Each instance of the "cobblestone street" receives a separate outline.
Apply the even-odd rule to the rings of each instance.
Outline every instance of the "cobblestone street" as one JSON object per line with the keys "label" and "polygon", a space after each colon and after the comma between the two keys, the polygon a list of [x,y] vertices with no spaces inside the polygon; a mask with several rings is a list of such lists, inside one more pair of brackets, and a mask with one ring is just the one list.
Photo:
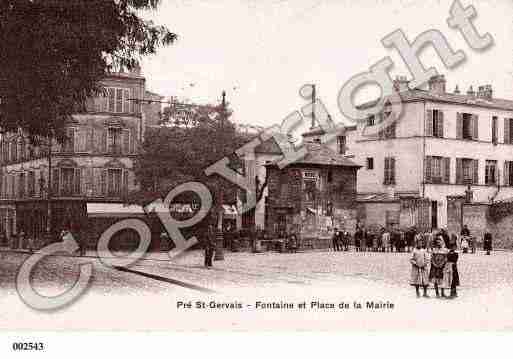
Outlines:
{"label": "cobblestone street", "polygon": [[[460,328],[513,328],[513,313],[510,307],[513,283],[513,254],[509,252],[494,252],[490,257],[482,253],[460,255],[459,269],[462,285],[459,290],[459,298],[452,301],[415,299],[413,290],[408,284],[410,270],[409,253],[304,252],[292,254],[268,253],[258,254],[225,252],[225,261],[216,261],[210,271],[202,266],[202,252],[196,251],[174,262],[170,261],[165,253],[152,254],[129,269],[178,281],[174,284],[106,267],[97,258],[89,257],[82,258],[57,256],[43,259],[33,274],[34,287],[43,295],[52,296],[70,287],[78,277],[79,264],[92,262],[94,266],[93,278],[87,291],[75,304],[49,315],[31,310],[22,303],[15,291],[15,278],[17,270],[28,254],[0,252],[0,268],[2,272],[0,287],[0,306],[9,309],[0,315],[1,326],[5,328],[25,327],[24,323],[34,323],[32,316],[39,318],[36,322],[44,328],[48,323],[66,328],[131,328],[144,329],[185,328],[202,329],[208,316],[196,311],[177,311],[176,302],[201,299],[253,303],[257,300],[273,302],[288,301],[361,301],[372,300],[395,303],[394,313],[375,313],[370,316],[348,312],[337,312],[324,319],[322,328],[369,328],[390,327],[390,315],[394,314],[397,328],[404,329],[413,324],[420,328],[437,326],[437,315],[445,317],[441,329],[450,329],[453,324]],[[222,326],[244,329],[248,324],[257,327],[260,319],[267,321],[290,315],[286,323],[295,322],[300,330],[306,322],[331,313],[311,311],[298,316],[296,312],[265,311],[259,312],[255,310],[229,313],[212,311],[207,314],[217,321],[222,316]],[[184,287],[180,282],[205,287],[216,291],[216,295],[209,295]],[[103,307],[101,317],[86,314],[99,307]]]}

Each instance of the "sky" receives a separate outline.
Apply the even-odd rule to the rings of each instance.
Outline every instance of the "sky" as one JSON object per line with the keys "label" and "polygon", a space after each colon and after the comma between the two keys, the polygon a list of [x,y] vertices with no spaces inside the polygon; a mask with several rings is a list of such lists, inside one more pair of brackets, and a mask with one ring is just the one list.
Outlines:
{"label": "sky", "polygon": [[[301,108],[306,102],[298,94],[301,86],[307,83],[316,83],[318,96],[326,105],[333,118],[339,122],[342,117],[337,105],[337,96],[343,85],[354,75],[369,70],[370,66],[389,55],[395,64],[390,73],[394,79],[397,75],[411,76],[396,50],[385,48],[380,39],[400,28],[411,42],[422,32],[432,29],[439,30],[448,40],[453,49],[465,51],[467,61],[453,69],[446,69],[431,47],[424,49],[420,57],[426,67],[434,66],[447,80],[447,89],[452,92],[456,85],[464,92],[473,84],[475,90],[478,85],[492,84],[495,97],[513,99],[513,0],[460,0],[463,6],[474,5],[478,15],[473,21],[480,34],[491,33],[495,44],[486,51],[476,52],[469,47],[460,33],[446,25],[452,0],[214,0],[163,0],[160,9],[143,15],[179,34],[178,42],[143,60],[142,66],[148,89],[167,97],[175,96],[180,99],[200,103],[219,103],[223,89],[234,113],[232,118],[235,122],[264,126],[278,124],[290,113]],[[364,101],[379,96],[379,89],[375,86],[368,86],[359,93],[355,100]]]}

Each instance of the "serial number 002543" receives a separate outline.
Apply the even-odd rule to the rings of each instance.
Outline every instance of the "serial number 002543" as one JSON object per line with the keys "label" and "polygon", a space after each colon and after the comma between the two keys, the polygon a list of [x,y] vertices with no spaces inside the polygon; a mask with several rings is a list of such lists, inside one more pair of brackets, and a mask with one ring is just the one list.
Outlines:
{"label": "serial number 002543", "polygon": [[44,344],[41,342],[14,342],[12,345],[12,349],[15,351],[40,351],[45,349]]}

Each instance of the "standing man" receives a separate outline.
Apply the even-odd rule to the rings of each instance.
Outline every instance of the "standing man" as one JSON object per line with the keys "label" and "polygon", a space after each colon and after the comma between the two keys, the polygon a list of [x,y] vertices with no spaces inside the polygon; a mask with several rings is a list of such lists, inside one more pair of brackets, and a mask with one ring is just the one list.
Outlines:
{"label": "standing man", "polygon": [[349,251],[350,233],[346,230],[345,229],[342,235],[342,239],[343,247],[344,251]]}
{"label": "standing man", "polygon": [[210,224],[208,228],[207,233],[204,239],[204,247],[205,253],[204,264],[207,269],[209,269],[213,266],[212,262],[214,253],[215,243],[215,230],[214,225]]}
{"label": "standing man", "polygon": [[490,255],[490,253],[492,250],[492,235],[491,233],[487,231],[484,235],[483,242],[483,248],[485,252],[486,250],[486,255]]}
{"label": "standing man", "polygon": [[361,250],[361,245],[364,238],[364,233],[362,228],[360,227],[359,226],[356,230],[354,237],[355,247],[356,252],[360,252]]}
{"label": "standing man", "polygon": [[332,237],[332,241],[333,251],[340,251],[339,233],[338,228],[334,228],[333,234]]}

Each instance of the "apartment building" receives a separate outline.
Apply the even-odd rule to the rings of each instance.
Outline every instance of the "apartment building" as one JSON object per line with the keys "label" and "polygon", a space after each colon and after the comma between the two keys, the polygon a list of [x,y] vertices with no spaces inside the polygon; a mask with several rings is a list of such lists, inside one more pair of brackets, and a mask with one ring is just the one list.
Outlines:
{"label": "apartment building", "polygon": [[[403,225],[419,225],[435,227],[448,227],[456,232],[461,225],[461,205],[466,199],[478,203],[486,203],[513,197],[513,101],[495,98],[491,85],[478,86],[476,92],[471,86],[466,93],[461,93],[457,87],[453,93],[447,91],[445,76],[439,75],[430,79],[427,90],[409,88],[406,78],[398,78],[394,83],[401,96],[403,115],[388,127],[371,136],[364,135],[363,130],[379,123],[387,114],[387,107],[380,116],[371,115],[346,131],[343,137],[331,145],[344,153],[354,155],[353,160],[362,166],[358,174],[357,188],[359,200],[369,208],[390,204],[381,211],[367,211],[364,218],[367,223],[388,224],[389,218],[396,218],[391,221]],[[305,139],[311,140],[318,136],[310,132],[304,135]],[[372,102],[361,106],[362,111],[373,106]]]}
{"label": "apartment building", "polygon": [[69,227],[80,233],[83,229],[88,203],[121,203],[129,191],[136,188],[133,164],[142,136],[145,118],[142,102],[136,101],[145,97],[145,79],[138,71],[128,73],[117,73],[106,76],[102,83],[106,90],[104,95],[88,100],[85,113],[76,113],[66,126],[67,140],[62,144],[53,141],[50,157],[47,146],[34,147],[22,132],[4,134],[0,142],[0,228],[8,237],[22,231],[34,238],[41,238],[45,232],[48,224],[48,215],[50,211],[52,235],[54,239],[62,228]]}

